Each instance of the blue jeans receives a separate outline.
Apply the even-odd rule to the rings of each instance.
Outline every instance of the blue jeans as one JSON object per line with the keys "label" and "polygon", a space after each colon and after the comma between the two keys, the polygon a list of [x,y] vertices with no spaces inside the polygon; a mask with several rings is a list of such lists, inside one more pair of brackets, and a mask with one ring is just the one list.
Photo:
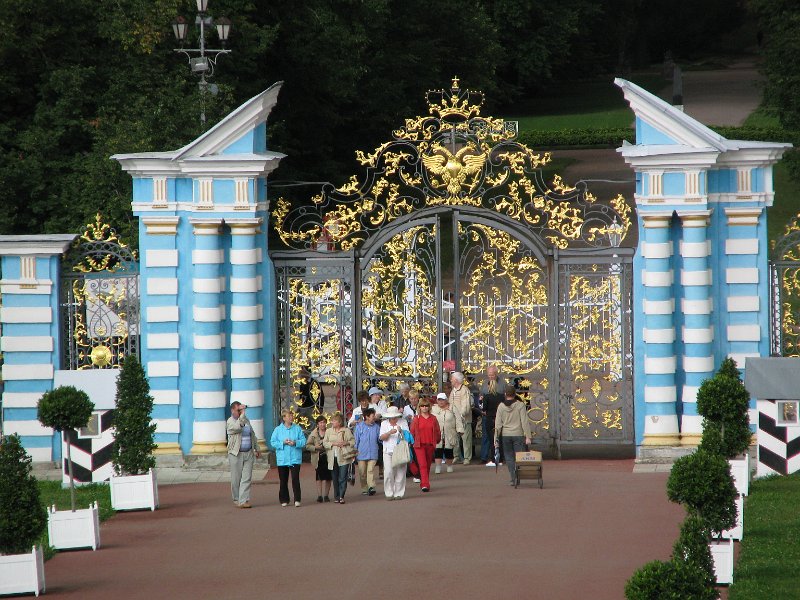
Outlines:
{"label": "blue jeans", "polygon": [[348,475],[350,464],[338,465],[338,459],[334,459],[334,464],[332,472],[333,485],[334,489],[334,498],[337,500],[344,498],[346,492],[348,480]]}
{"label": "blue jeans", "polygon": [[494,424],[485,414],[482,418],[482,430],[481,459],[483,462],[494,461]]}

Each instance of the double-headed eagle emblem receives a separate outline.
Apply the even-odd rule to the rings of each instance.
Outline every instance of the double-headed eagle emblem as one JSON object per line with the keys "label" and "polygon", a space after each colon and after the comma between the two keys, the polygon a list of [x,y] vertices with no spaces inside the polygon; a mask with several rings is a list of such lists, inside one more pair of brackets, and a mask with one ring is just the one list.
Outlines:
{"label": "double-headed eagle emblem", "polygon": [[469,144],[454,154],[440,144],[436,144],[432,146],[432,153],[422,156],[423,163],[430,175],[431,184],[435,187],[445,187],[450,197],[457,197],[463,186],[468,185],[471,194],[479,181],[479,175],[482,170],[487,157],[485,153],[477,153],[474,147]]}

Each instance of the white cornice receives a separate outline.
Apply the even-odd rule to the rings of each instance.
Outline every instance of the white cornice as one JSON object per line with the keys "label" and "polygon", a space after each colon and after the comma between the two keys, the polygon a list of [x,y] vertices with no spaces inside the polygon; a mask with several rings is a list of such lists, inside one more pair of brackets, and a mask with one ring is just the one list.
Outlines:
{"label": "white cornice", "polygon": [[70,246],[72,242],[78,235],[72,234],[56,234],[54,235],[0,235],[0,256],[13,255],[21,255],[50,256],[64,253]]}

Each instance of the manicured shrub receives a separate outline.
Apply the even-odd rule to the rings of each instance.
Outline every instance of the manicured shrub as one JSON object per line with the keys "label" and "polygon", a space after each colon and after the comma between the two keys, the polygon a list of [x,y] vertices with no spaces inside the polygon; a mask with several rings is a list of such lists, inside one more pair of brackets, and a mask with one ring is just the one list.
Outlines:
{"label": "manicured shrub", "polygon": [[43,533],[47,523],[47,514],[40,502],[40,497],[36,479],[32,475],[32,459],[25,451],[18,435],[8,435],[0,440],[0,554],[20,554],[30,552],[33,546]]}
{"label": "manicured shrub", "polygon": [[704,417],[701,447],[713,453],[718,453],[727,458],[733,458],[747,450],[751,440],[748,411],[750,396],[740,378],[735,361],[727,357],[723,362],[718,372],[712,377],[703,381],[697,394],[697,409],[699,414]]}
{"label": "manicured shrub", "polygon": [[129,356],[124,359],[117,381],[116,408],[114,415],[115,437],[112,454],[112,463],[117,474],[134,475],[143,474],[156,465],[153,453],[156,446],[154,440],[155,424],[151,422],[153,403],[148,382],[141,364],[136,356]]}
{"label": "manicured shrub", "polygon": [[671,501],[683,504],[690,516],[699,517],[710,531],[718,533],[734,526],[736,518],[735,500],[737,493],[727,460],[719,455],[699,448],[693,453],[679,459],[673,465],[667,484],[667,495]]}
{"label": "manicured shrub", "polygon": [[625,587],[625,599],[630,600],[713,600],[719,597],[714,587],[709,588],[706,584],[703,572],[692,564],[680,561],[671,560],[669,561],[653,561],[638,569],[628,581]]}
{"label": "manicured shrub", "polygon": [[533,148],[548,148],[554,146],[600,146],[617,147],[622,145],[623,140],[633,143],[635,138],[635,131],[630,128],[586,128],[582,129],[542,130],[527,130],[520,133],[517,141]]}
{"label": "manicured shrub", "polygon": [[673,560],[677,562],[684,562],[696,568],[703,574],[706,587],[713,589],[716,583],[716,578],[712,555],[708,544],[711,532],[703,520],[696,516],[688,515],[681,527],[680,535],[673,548]]}
{"label": "manicured shrub", "polygon": [[[60,433],[86,426],[94,409],[94,405],[86,393],[71,386],[61,386],[43,394],[38,404],[38,417],[41,424],[52,428]],[[73,468],[71,456],[71,445],[67,444],[68,467],[70,482],[70,488],[71,510],[76,511],[75,498]]]}

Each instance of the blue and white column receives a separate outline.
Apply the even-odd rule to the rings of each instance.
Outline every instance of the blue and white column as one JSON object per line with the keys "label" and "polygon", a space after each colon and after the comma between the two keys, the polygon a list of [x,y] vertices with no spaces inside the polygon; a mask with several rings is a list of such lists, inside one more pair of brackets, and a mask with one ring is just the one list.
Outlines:
{"label": "blue and white column", "polygon": [[43,427],[38,420],[37,404],[42,395],[53,388],[54,369],[59,366],[60,344],[58,321],[60,260],[76,235],[32,235],[28,236],[0,236],[0,257],[2,306],[0,313],[2,332],[0,343],[4,360],[2,371],[4,385],[2,409],[4,435],[18,434],[26,450],[36,462],[61,460],[61,439],[49,428]]}
{"label": "blue and white column", "polygon": [[711,210],[678,211],[682,226],[682,236],[680,252],[682,258],[681,283],[683,295],[681,299],[683,317],[682,336],[683,347],[682,364],[685,378],[681,396],[681,445],[695,446],[699,444],[702,433],[702,417],[697,414],[697,393],[703,381],[714,374],[715,366],[713,347],[714,333],[712,325],[713,302],[711,296],[712,274],[709,262],[710,247],[708,233]]}
{"label": "blue and white column", "polygon": [[248,406],[248,415],[259,439],[264,440],[264,390],[262,385],[264,372],[263,352],[264,336],[261,326],[263,319],[263,305],[259,298],[263,286],[259,273],[263,258],[263,250],[258,244],[262,218],[226,219],[226,224],[230,227],[231,239],[230,262],[231,267],[230,286],[230,297],[231,301],[229,317],[231,330],[230,341],[230,402],[238,401]]}
{"label": "blue and white column", "polygon": [[221,219],[199,219],[190,219],[193,229],[194,248],[192,252],[193,275],[192,279],[193,301],[192,310],[194,323],[193,340],[193,373],[194,387],[192,401],[194,412],[192,454],[213,454],[226,452],[227,395],[225,385],[226,365],[224,359],[225,338],[222,325],[226,312],[223,300],[224,280],[221,267],[224,260],[224,251],[221,240]]}
{"label": "blue and white column", "polygon": [[140,218],[140,246],[143,250],[143,258],[140,262],[140,288],[142,313],[145,317],[142,323],[142,339],[141,343],[142,361],[146,368],[154,404],[152,418],[156,425],[155,440],[157,444],[155,455],[181,455],[179,437],[181,433],[179,413],[180,402],[179,377],[180,373],[179,290],[180,284],[178,273],[180,258],[176,244],[179,216],[148,216]]}
{"label": "blue and white column", "polygon": [[676,361],[675,344],[676,335],[674,318],[675,304],[673,289],[674,272],[672,267],[673,247],[671,236],[672,212],[642,212],[641,217],[642,228],[640,234],[642,240],[644,300],[643,304],[644,324],[643,334],[644,348],[644,395],[645,405],[644,428],[642,446],[668,446],[677,445],[680,439],[677,412]]}

